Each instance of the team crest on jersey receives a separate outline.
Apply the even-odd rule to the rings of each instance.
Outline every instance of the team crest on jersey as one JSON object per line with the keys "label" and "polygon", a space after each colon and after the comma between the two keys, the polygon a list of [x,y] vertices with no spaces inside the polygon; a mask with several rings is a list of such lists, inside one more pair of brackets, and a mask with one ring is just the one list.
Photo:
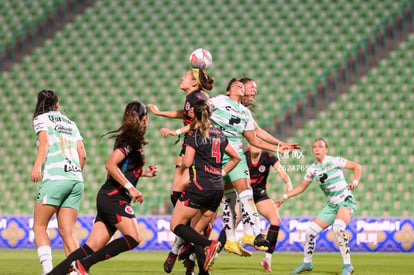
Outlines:
{"label": "team crest on jersey", "polygon": [[261,165],[259,168],[259,172],[263,173],[266,169],[264,165]]}
{"label": "team crest on jersey", "polygon": [[191,107],[189,102],[187,102],[185,106],[185,110],[186,108],[187,112],[190,108]]}
{"label": "team crest on jersey", "polygon": [[128,214],[133,215],[134,213],[134,211],[132,207],[128,205],[125,207],[125,212]]}

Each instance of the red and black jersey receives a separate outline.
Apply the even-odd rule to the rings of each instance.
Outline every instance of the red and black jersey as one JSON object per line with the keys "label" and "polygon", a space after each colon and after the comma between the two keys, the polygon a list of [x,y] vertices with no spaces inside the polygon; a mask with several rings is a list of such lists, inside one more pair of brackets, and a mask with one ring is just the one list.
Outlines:
{"label": "red and black jersey", "polygon": [[[114,151],[118,149],[124,153],[125,157],[118,165],[119,168],[128,180],[130,182],[136,187],[139,177],[142,175],[143,167],[145,163],[145,158],[144,153],[142,148],[134,150],[133,151],[129,145],[121,144],[115,144]],[[100,193],[102,192],[108,195],[113,195],[118,194],[128,201],[131,201],[127,190],[124,188],[108,173],[107,179],[105,183],[101,188],[99,192]]]}
{"label": "red and black jersey", "polygon": [[254,164],[252,163],[251,154],[247,151],[245,154],[250,174],[251,184],[252,189],[259,188],[266,188],[267,180],[271,167],[279,160],[272,154],[268,152],[262,152],[259,159],[258,163]]}
{"label": "red and black jersey", "polygon": [[202,101],[207,101],[208,99],[204,92],[201,90],[197,90],[190,93],[186,96],[186,98],[184,106],[183,120],[183,124],[186,125],[190,124],[192,122],[192,118],[188,115],[189,110],[194,107],[197,102]]}
{"label": "red and black jersey", "polygon": [[184,145],[192,147],[195,151],[195,155],[193,163],[189,170],[191,183],[188,188],[195,188],[199,190],[224,190],[224,185],[222,177],[222,160],[225,153],[225,149],[228,144],[228,138],[215,126],[211,126],[210,129],[209,138],[205,139],[201,134],[198,129],[194,129],[193,131],[189,132],[184,141]]}

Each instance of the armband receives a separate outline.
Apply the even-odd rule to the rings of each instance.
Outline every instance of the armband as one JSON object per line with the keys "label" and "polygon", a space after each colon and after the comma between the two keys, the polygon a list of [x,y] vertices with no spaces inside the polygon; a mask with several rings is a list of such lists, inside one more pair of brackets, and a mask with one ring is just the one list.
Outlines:
{"label": "armband", "polygon": [[284,193],[282,197],[286,200],[287,198],[288,200],[288,195],[285,193],[285,195]]}
{"label": "armband", "polygon": [[133,188],[133,186],[131,182],[130,184],[129,180],[123,187],[128,190],[132,188]]}
{"label": "armband", "polygon": [[287,182],[286,185],[288,185],[292,186],[292,185],[291,181]]}
{"label": "armband", "polygon": [[359,181],[358,180],[354,180],[353,183],[353,184],[358,185]]}
{"label": "armband", "polygon": [[175,131],[177,135],[180,135],[181,133],[181,129],[178,129]]}

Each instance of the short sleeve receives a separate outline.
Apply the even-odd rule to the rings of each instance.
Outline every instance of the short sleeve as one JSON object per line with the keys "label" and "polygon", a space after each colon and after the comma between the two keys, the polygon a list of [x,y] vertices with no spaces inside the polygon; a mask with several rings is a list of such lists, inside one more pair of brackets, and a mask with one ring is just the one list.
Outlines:
{"label": "short sleeve", "polygon": [[254,120],[252,116],[250,111],[246,108],[247,122],[244,130],[247,131],[251,131],[255,129],[254,126],[255,121]]}
{"label": "short sleeve", "polygon": [[312,182],[314,177],[312,172],[312,168],[310,167],[308,168],[307,168],[304,178],[305,181]]}
{"label": "short sleeve", "polygon": [[46,121],[45,120],[45,116],[41,115],[40,115],[36,117],[35,117],[33,121],[33,127],[36,134],[37,134],[42,131],[46,131],[48,130]]}
{"label": "short sleeve", "polygon": [[346,165],[347,160],[345,158],[341,157],[335,157],[332,159],[332,163],[333,163],[335,167],[337,167],[341,169],[344,169]]}
{"label": "short sleeve", "polygon": [[193,148],[197,148],[196,147],[194,136],[194,131],[189,132],[186,136],[184,140],[184,146],[189,146]]}

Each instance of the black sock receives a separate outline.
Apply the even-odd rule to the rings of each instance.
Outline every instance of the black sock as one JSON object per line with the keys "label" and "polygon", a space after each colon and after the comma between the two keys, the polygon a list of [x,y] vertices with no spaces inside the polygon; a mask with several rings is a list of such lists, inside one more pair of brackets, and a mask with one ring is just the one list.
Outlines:
{"label": "black sock", "polygon": [[94,264],[100,261],[106,260],[115,256],[125,251],[131,250],[136,247],[139,243],[132,237],[128,235],[117,239],[113,241],[108,244],[88,257],[81,260],[80,261],[83,266],[87,270]]}
{"label": "black sock", "polygon": [[189,242],[191,242],[194,244],[199,245],[203,247],[209,246],[211,243],[211,241],[207,239],[196,231],[191,227],[187,225],[180,224],[175,227],[174,232],[176,235],[180,237]]}
{"label": "black sock", "polygon": [[60,275],[69,273],[71,263],[76,260],[84,258],[92,254],[93,250],[86,244],[85,244],[79,248],[71,253],[67,258],[56,266],[48,275]]}
{"label": "black sock", "polygon": [[199,270],[199,275],[209,274],[208,271],[204,271],[205,255],[203,247],[199,246],[200,245],[195,245],[195,251],[197,262],[197,263]]}
{"label": "black sock", "polygon": [[270,225],[269,230],[268,228],[267,239],[268,240],[270,244],[268,249],[266,252],[270,253],[274,253],[273,252],[276,246],[277,242],[278,235],[280,227],[281,226],[274,225]]}
{"label": "black sock", "polygon": [[218,240],[221,244],[221,246],[219,252],[222,250],[226,242],[226,236],[225,229],[223,228],[219,235]]}

